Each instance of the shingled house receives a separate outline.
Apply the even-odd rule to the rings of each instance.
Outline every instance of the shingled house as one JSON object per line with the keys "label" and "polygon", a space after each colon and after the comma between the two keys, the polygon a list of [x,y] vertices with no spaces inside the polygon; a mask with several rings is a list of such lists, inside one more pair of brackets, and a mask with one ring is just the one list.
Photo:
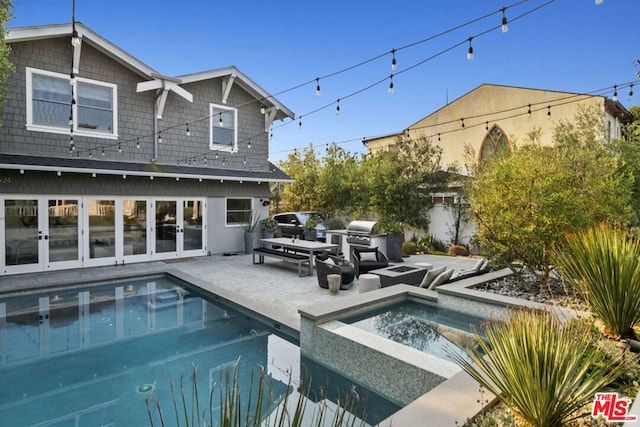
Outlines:
{"label": "shingled house", "polygon": [[0,137],[0,274],[6,274],[124,263],[240,251],[244,249],[242,225],[249,213],[267,215],[271,183],[292,181],[269,161],[269,128],[274,121],[294,117],[294,113],[235,67],[230,67],[174,77],[164,76],[80,23],[9,29],[6,36],[15,70],[8,76]]}

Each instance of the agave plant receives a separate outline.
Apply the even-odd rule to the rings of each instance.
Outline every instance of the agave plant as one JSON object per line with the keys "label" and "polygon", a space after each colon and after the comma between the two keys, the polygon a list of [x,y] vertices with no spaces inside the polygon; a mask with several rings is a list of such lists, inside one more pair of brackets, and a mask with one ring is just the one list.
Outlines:
{"label": "agave plant", "polygon": [[478,333],[474,334],[479,348],[466,350],[472,362],[450,351],[451,355],[462,368],[483,387],[491,392],[512,409],[518,418],[534,426],[542,427],[563,426],[582,415],[581,409],[593,399],[595,393],[617,378],[623,367],[602,363],[605,354],[592,345],[587,325],[575,322],[563,325],[551,313],[521,310],[509,313],[504,322],[490,322],[482,327],[485,339]]}
{"label": "agave plant", "polygon": [[568,281],[574,285],[589,305],[594,314],[604,323],[607,333],[624,337],[633,337],[633,326],[640,321],[640,241],[633,239],[623,230],[602,225],[568,237],[565,249],[556,251],[557,262]]}

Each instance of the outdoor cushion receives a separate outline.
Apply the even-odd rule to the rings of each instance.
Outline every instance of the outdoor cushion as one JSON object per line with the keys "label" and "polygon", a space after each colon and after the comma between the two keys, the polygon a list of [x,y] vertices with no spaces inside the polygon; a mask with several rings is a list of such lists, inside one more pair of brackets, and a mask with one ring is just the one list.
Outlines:
{"label": "outdoor cushion", "polygon": [[428,288],[429,286],[435,278],[446,270],[446,266],[442,266],[430,270],[427,272],[419,286],[420,287],[424,288]]}
{"label": "outdoor cushion", "polygon": [[453,269],[449,269],[439,275],[435,278],[431,284],[428,289],[432,289],[438,286],[443,284],[448,280],[450,279],[452,275],[454,270]]}
{"label": "outdoor cushion", "polygon": [[482,267],[486,259],[482,258],[475,263],[471,270],[475,271],[479,271]]}
{"label": "outdoor cushion", "polygon": [[377,257],[376,252],[360,252],[359,257],[361,261],[377,261]]}

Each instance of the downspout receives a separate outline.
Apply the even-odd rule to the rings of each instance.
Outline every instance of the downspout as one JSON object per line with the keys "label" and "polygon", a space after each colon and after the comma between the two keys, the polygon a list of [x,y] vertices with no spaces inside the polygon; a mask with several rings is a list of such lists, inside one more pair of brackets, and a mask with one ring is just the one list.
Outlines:
{"label": "downspout", "polygon": [[153,142],[153,153],[151,161],[153,162],[157,161],[158,149],[158,140],[157,136],[158,132],[158,126],[157,107],[157,103],[154,99],[153,105],[153,109],[154,125],[152,140]]}

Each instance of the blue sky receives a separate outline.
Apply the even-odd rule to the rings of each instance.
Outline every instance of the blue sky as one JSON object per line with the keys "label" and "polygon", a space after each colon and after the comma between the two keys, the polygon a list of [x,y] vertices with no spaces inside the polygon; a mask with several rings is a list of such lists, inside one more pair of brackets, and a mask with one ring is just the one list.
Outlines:
{"label": "blue sky", "polygon": [[[275,94],[379,56],[384,56],[352,70],[320,80],[321,96],[315,94],[315,82],[279,95],[278,99],[297,114],[295,122],[275,122],[270,149],[272,161],[283,160],[294,148],[303,149],[311,143],[322,152],[328,143],[337,142],[350,152],[365,152],[360,139],[397,132],[482,84],[487,83],[584,93],[639,80],[640,38],[640,0],[604,0],[600,6],[593,0],[447,0],[433,1],[328,0],[313,2],[282,0],[275,2],[248,0],[221,1],[203,0],[76,0],[76,19],[162,74],[174,76],[234,65],[270,93]],[[71,22],[72,0],[14,0],[12,27]],[[505,6],[510,29],[504,35],[499,29],[478,35],[501,23],[500,13],[415,46],[399,49],[494,12]],[[640,104],[640,84],[631,99],[628,88],[619,91],[619,100],[627,107]],[[398,66],[394,78],[394,94],[388,94],[391,52],[395,47]],[[467,60],[468,39],[472,35],[473,61]],[[339,97],[341,114],[336,117],[334,103]],[[382,80],[386,80],[354,96],[348,96]],[[530,11],[519,20],[511,20]],[[297,125],[301,114],[303,126]]]}

